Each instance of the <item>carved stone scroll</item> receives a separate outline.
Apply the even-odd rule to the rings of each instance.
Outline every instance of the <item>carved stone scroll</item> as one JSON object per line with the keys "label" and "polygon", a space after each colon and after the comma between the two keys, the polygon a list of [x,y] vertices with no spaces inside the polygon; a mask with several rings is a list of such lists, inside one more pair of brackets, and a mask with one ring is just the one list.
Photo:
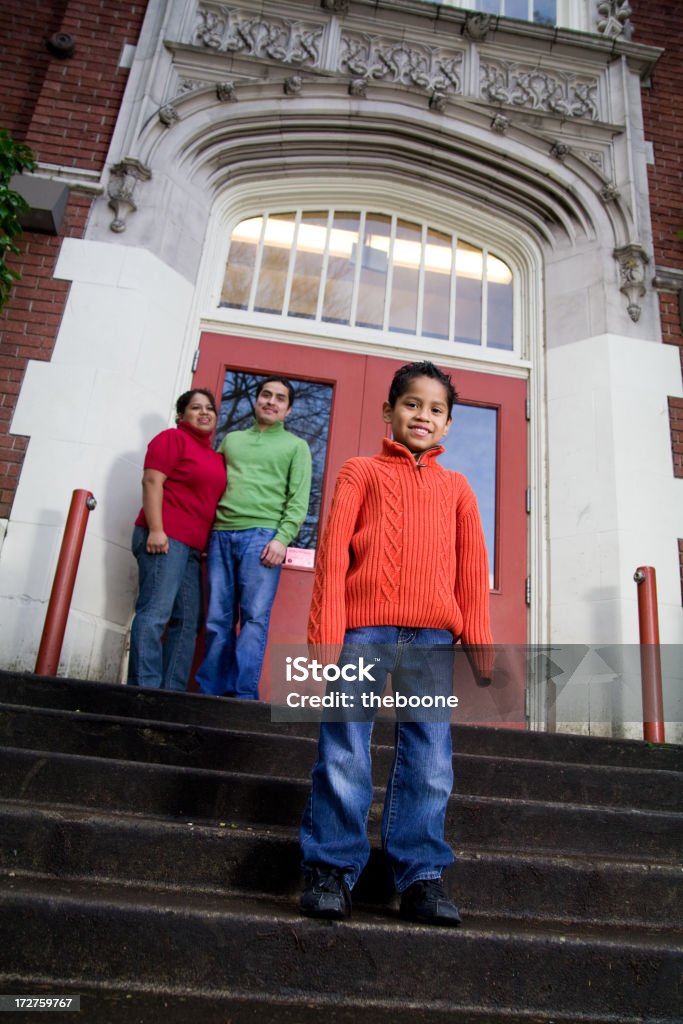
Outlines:
{"label": "carved stone scroll", "polygon": [[620,277],[620,291],[627,297],[629,317],[635,322],[639,320],[641,312],[640,300],[646,294],[646,268],[649,262],[648,257],[642,247],[636,243],[631,243],[614,251],[614,256],[618,261]]}
{"label": "carved stone scroll", "polygon": [[110,229],[118,234],[126,230],[126,220],[129,214],[137,209],[136,190],[139,182],[149,181],[152,175],[151,170],[134,158],[125,158],[111,168],[111,175],[108,187],[109,206],[114,212],[114,218],[110,225]]}
{"label": "carved stone scroll", "polygon": [[490,61],[481,65],[480,89],[482,97],[492,103],[509,105],[569,117],[586,117],[596,120],[598,116],[596,93],[598,86],[597,79],[577,76],[568,72],[550,72],[537,67],[531,68],[515,62],[504,61],[496,62]]}

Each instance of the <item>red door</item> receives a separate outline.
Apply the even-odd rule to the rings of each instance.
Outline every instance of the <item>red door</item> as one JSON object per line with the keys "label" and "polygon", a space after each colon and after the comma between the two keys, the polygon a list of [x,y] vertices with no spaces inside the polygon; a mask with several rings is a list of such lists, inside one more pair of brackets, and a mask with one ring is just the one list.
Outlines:
{"label": "red door", "polygon": [[[527,524],[525,494],[527,484],[526,381],[488,374],[451,370],[459,395],[446,452],[439,460],[445,465],[465,471],[477,494],[485,525],[491,566],[491,610],[495,644],[526,644],[527,634],[525,583],[527,568]],[[321,484],[320,525],[325,522],[339,468],[348,457],[375,454],[388,429],[381,416],[392,374],[404,361],[205,332],[201,338],[199,362],[192,386],[211,388],[219,400],[228,374],[236,370],[259,375],[282,373],[295,383],[316,381],[330,386],[329,432]],[[271,619],[268,645],[305,642],[307,618],[312,589],[313,569],[302,565],[285,565]],[[524,724],[524,681],[520,679],[503,694],[492,690],[469,694],[467,720]],[[269,660],[266,656],[260,688],[262,700],[270,698]]]}

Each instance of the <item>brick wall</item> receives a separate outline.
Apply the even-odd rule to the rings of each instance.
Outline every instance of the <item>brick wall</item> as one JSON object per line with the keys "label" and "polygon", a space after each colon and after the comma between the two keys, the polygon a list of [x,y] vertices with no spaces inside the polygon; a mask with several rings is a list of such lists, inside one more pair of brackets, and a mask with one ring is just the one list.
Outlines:
{"label": "brick wall", "polygon": [[[81,170],[102,171],[129,72],[118,67],[122,44],[137,42],[147,1],[138,0],[56,0],[34,3],[23,0],[4,0],[0,29],[0,87],[3,96],[0,127],[7,127],[16,139],[28,143],[38,161]],[[59,237],[27,232],[20,239],[21,254],[8,262],[23,275],[6,307],[0,312],[0,519],[9,516],[28,439],[11,434],[9,429],[28,359],[50,360],[68,292],[68,283],[52,277],[63,237],[82,237],[93,199],[73,191]],[[77,44],[72,58],[61,59],[50,55],[45,42],[57,31],[73,35]]]}
{"label": "brick wall", "polygon": [[[635,28],[634,40],[666,49],[655,70],[650,87],[643,90],[643,108],[646,138],[654,144],[655,164],[648,169],[656,265],[660,267],[683,271],[683,240],[676,232],[683,230],[683,110],[679,99],[683,94],[683,33],[681,29],[681,10],[679,0],[661,0],[657,3],[638,0],[632,3]],[[663,342],[680,346],[683,373],[683,333],[680,320],[679,297],[675,292],[661,292],[660,303]],[[683,478],[683,400],[670,397],[669,405],[672,445],[673,472],[676,477]],[[679,566],[683,601],[683,540],[679,540]]]}
{"label": "brick wall", "polygon": [[[641,1],[633,3],[634,41],[662,47],[666,51],[656,66],[650,86],[643,89],[643,108],[646,138],[653,143],[655,162],[649,169],[649,180],[656,267],[683,271],[683,238],[677,234],[683,230],[683,108],[679,100],[683,92],[683,32],[681,28],[681,9],[678,0],[661,0],[657,4]],[[683,369],[683,333],[681,326],[678,293],[660,292],[660,304],[663,342],[680,346]],[[673,472],[678,477],[683,478],[683,458],[681,454],[681,443],[680,400],[672,399],[670,406],[672,440]]]}

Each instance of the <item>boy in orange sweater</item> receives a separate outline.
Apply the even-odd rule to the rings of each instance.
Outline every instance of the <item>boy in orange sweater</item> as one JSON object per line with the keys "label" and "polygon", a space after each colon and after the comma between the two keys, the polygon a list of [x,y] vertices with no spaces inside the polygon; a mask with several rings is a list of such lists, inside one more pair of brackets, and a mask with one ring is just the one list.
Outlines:
{"label": "boy in orange sweater", "polygon": [[309,643],[329,652],[343,649],[340,665],[359,666],[362,652],[370,684],[346,686],[344,721],[323,720],[309,800],[300,831],[305,880],[299,909],[308,916],[332,919],[347,918],[351,911],[351,891],[369,857],[367,822],[372,796],[370,745],[374,714],[390,671],[394,693],[412,696],[411,709],[421,702],[421,709],[396,718],[394,759],[387,786],[382,823],[382,843],[400,899],[400,913],[405,919],[452,927],[460,922],[458,910],[444,892],[441,875],[454,856],[444,837],[445,814],[453,783],[450,711],[434,714],[435,696],[452,692],[453,645],[458,639],[477,648],[483,676],[489,674],[485,648],[492,643],[489,621],[489,577],[484,536],[474,493],[463,475],[443,469],[436,460],[450,426],[456,393],[450,378],[430,362],[404,365],[394,376],[383,414],[393,433],[376,457],[350,459],[342,468],[318,557],[309,623]]}

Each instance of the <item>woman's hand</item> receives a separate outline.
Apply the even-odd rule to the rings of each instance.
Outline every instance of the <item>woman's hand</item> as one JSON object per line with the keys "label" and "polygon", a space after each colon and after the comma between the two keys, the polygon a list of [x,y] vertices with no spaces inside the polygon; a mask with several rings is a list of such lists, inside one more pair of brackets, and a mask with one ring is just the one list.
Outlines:
{"label": "woman's hand", "polygon": [[146,547],[147,552],[151,554],[167,554],[169,549],[169,541],[163,527],[162,509],[163,505],[163,486],[167,476],[160,471],[146,468],[143,473],[142,486],[142,499],[143,509],[149,532]]}
{"label": "woman's hand", "polygon": [[158,530],[154,531],[150,530],[148,534],[146,545],[146,549],[149,554],[164,554],[168,553],[169,547],[168,537],[163,530]]}

